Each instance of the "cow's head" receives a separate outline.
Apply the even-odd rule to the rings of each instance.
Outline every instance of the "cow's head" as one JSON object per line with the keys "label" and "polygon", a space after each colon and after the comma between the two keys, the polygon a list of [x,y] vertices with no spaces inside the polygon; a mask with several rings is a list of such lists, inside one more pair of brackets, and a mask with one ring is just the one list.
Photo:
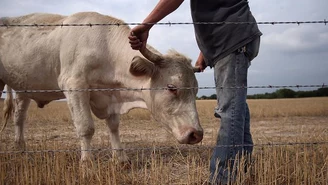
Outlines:
{"label": "cow's head", "polygon": [[198,84],[194,73],[195,69],[191,66],[191,60],[176,51],[171,51],[166,55],[157,54],[147,49],[141,50],[141,52],[145,58],[138,56],[134,57],[130,67],[131,74],[138,76],[144,76],[149,77],[149,88],[160,88],[157,90],[144,91],[146,104],[155,119],[165,125],[169,132],[173,133],[179,143],[186,144],[194,144],[200,142],[203,137],[203,130],[200,125],[195,100],[198,89],[197,90]]}

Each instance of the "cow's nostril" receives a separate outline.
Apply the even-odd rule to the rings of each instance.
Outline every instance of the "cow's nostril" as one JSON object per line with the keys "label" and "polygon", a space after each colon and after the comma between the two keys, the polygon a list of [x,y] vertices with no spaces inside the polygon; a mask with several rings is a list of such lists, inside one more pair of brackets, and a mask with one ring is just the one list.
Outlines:
{"label": "cow's nostril", "polygon": [[203,139],[203,133],[202,131],[198,131],[194,130],[195,131],[190,132],[188,136],[188,144],[195,144],[199,142]]}
{"label": "cow's nostril", "polygon": [[191,132],[188,137],[190,142],[191,142],[197,139],[197,135],[196,137],[195,132]]}

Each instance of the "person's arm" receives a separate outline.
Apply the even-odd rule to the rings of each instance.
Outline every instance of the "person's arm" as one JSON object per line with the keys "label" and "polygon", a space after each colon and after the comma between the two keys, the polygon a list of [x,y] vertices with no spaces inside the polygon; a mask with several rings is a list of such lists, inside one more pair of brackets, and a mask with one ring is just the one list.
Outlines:
{"label": "person's arm", "polygon": [[[184,0],[160,0],[156,6],[146,18],[144,19],[143,24],[137,26],[132,29],[129,37],[129,42],[132,48],[132,49],[139,50],[142,48],[146,46],[147,41],[149,33],[149,31],[152,27],[154,23],[156,23],[174,11],[181,5]],[[147,24],[147,23],[151,23],[152,24]]]}
{"label": "person's arm", "polygon": [[[153,10],[146,18],[143,22],[144,23],[156,23],[161,20],[168,15],[174,11],[181,5],[184,0],[160,0],[159,2]],[[150,29],[152,26],[154,25],[150,25]]]}
{"label": "person's arm", "polygon": [[206,65],[203,54],[202,53],[201,51],[200,53],[197,60],[195,64],[195,67],[200,69],[200,72],[203,72],[207,66]]}

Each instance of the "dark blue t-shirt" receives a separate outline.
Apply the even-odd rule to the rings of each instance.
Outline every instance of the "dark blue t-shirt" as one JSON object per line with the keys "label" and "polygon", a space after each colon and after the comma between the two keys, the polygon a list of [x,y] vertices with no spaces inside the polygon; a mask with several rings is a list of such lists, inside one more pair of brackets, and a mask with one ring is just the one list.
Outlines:
{"label": "dark blue t-shirt", "polygon": [[213,67],[216,62],[243,46],[262,34],[258,28],[256,21],[251,12],[247,0],[191,0],[191,11],[193,22],[254,22],[250,24],[194,24],[197,43],[205,58],[205,61],[208,66]]}

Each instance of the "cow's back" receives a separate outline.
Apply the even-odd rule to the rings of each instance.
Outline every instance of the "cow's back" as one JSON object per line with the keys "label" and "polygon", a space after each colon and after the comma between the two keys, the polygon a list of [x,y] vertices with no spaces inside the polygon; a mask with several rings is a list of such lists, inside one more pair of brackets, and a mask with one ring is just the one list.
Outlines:
{"label": "cow's back", "polygon": [[55,24],[63,22],[61,21],[67,16],[64,16],[56,14],[35,13],[31,14],[30,14],[22,16],[9,18],[2,18],[4,19],[2,20],[7,21],[3,23],[16,24]]}
{"label": "cow's back", "polygon": [[[111,66],[103,63],[109,59],[106,55],[116,56],[110,53],[115,48],[109,48],[108,42],[114,43],[118,42],[128,46],[128,42],[122,41],[122,35],[123,33],[125,40],[129,30],[128,26],[121,26],[114,28],[111,26],[106,27],[96,26],[91,28],[88,26],[77,27],[71,26],[41,26],[44,24],[55,24],[60,25],[97,23],[104,24],[121,24],[124,22],[112,17],[92,12],[83,12],[74,14],[70,16],[64,16],[53,14],[30,14],[25,16],[10,18],[3,18],[0,23],[10,25],[18,24],[23,25],[36,25],[32,27],[21,27],[9,26],[8,28],[0,27],[0,79],[12,87],[16,90],[35,89],[59,89],[58,82],[58,78],[60,74],[70,72],[78,65],[85,65],[80,69],[94,69],[95,67],[102,68],[94,62],[90,63],[82,63],[74,64],[70,59],[82,53],[91,57],[90,59],[96,59],[105,66]],[[63,98],[61,96],[51,98],[50,94],[44,95],[37,94],[37,97],[43,100]],[[122,48],[116,44],[115,47]],[[84,73],[85,76],[91,76]],[[98,75],[103,77],[99,72]],[[86,66],[90,64],[94,66]]]}
{"label": "cow's back", "polygon": [[[38,26],[36,25],[51,24],[61,24],[65,18],[66,16],[55,14],[35,13],[31,14],[25,15],[24,16],[14,17],[4,17],[0,18],[0,24],[3,25],[33,25]],[[2,27],[0,30],[0,43],[1,41],[1,35],[6,32],[12,32],[13,30],[17,30],[16,27]],[[53,29],[56,27],[43,27],[43,29]]]}
{"label": "cow's back", "polygon": [[[1,19],[2,24],[10,26],[0,28],[0,77],[2,81],[17,90],[36,89],[57,89],[55,74],[59,63],[55,61],[58,49],[55,49],[56,43],[54,40],[49,40],[49,35],[57,28],[53,27],[36,26],[34,27],[23,26],[25,27],[11,26],[9,25],[28,25],[57,24],[61,22],[65,19],[65,16],[50,14],[44,14],[36,13],[18,17],[6,18]],[[42,94],[39,98],[43,99],[41,96],[46,96]],[[50,98],[51,99],[58,99],[56,98]]]}

